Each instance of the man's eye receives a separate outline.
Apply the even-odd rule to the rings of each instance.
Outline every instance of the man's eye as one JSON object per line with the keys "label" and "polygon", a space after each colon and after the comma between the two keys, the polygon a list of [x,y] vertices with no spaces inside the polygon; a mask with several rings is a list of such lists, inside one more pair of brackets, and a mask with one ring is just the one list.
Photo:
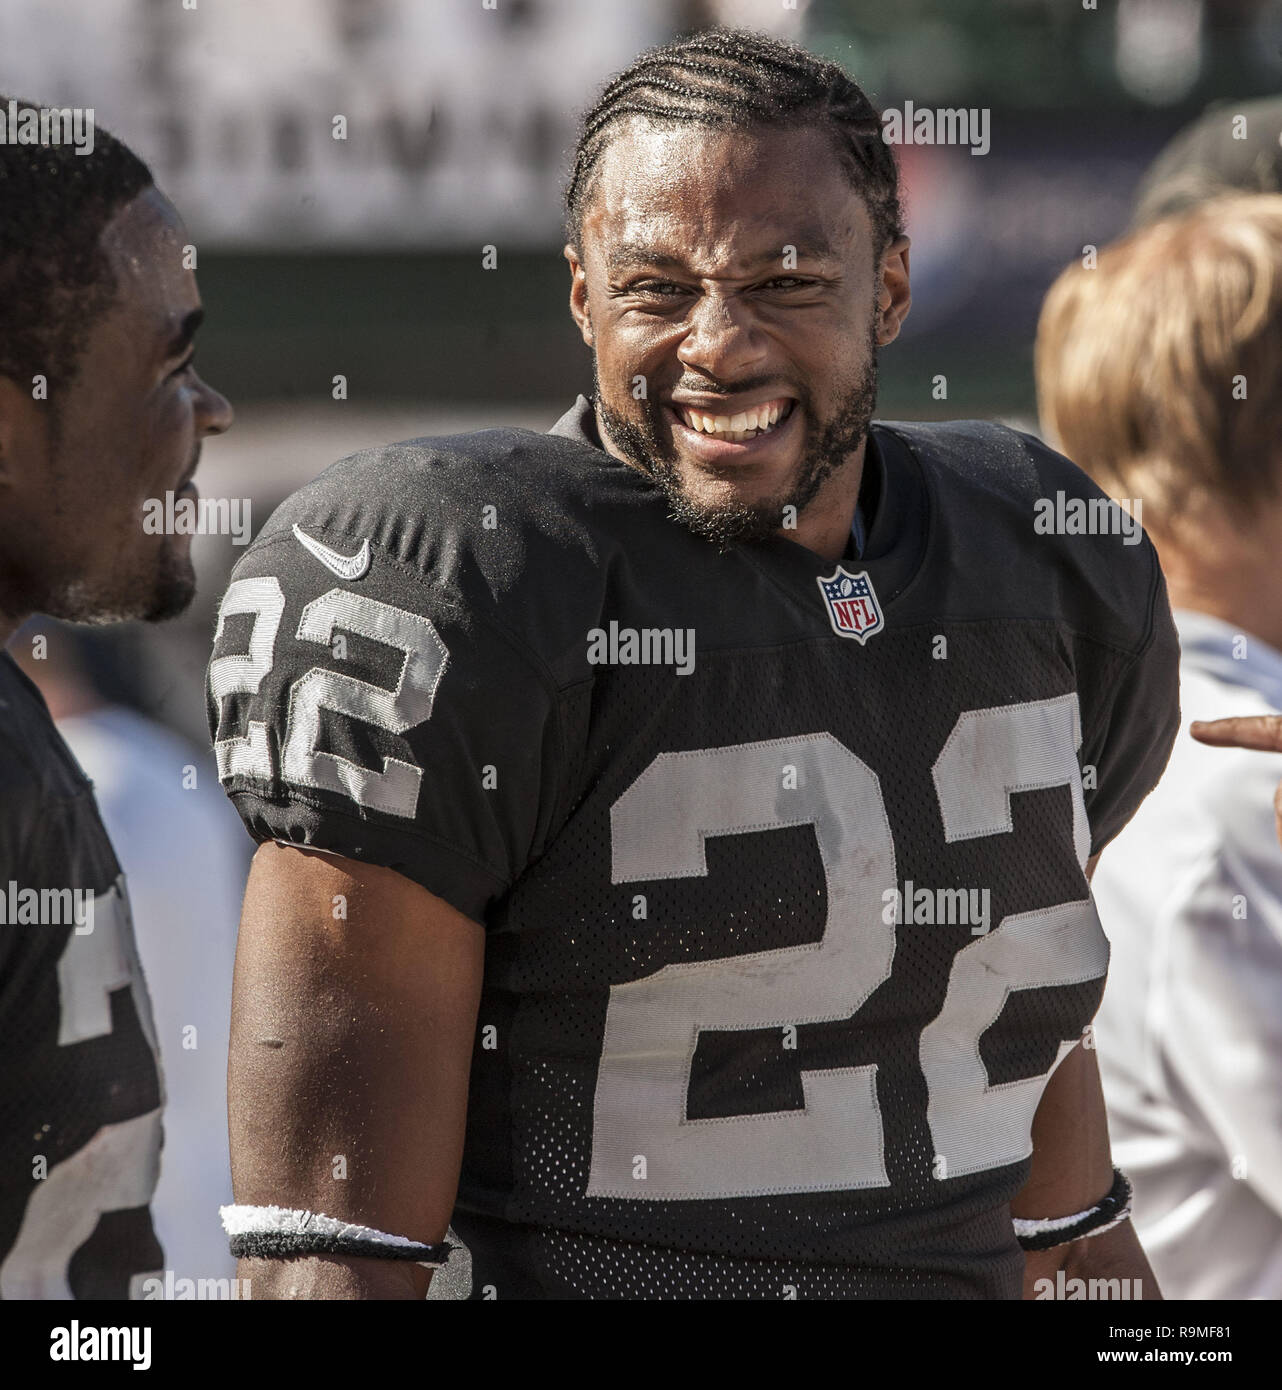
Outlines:
{"label": "man's eye", "polygon": [[672,282],[647,282],[633,287],[634,293],[653,295],[657,297],[670,297],[685,293],[685,288]]}
{"label": "man's eye", "polygon": [[171,380],[182,375],[193,367],[195,355],[193,351],[170,375]]}
{"label": "man's eye", "polygon": [[766,288],[775,288],[792,289],[809,287],[813,282],[799,277],[777,277],[766,283]]}

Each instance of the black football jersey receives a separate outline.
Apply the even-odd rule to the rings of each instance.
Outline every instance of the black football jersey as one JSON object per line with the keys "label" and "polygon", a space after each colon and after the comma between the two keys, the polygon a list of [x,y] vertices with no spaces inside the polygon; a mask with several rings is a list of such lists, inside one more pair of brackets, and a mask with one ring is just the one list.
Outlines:
{"label": "black football jersey", "polygon": [[41,695],[6,653],[0,656],[0,1298],[107,1299],[142,1297],[141,1280],[161,1272],[163,1261],[149,1207],[160,1166],[162,1088],[153,1017],[137,953],[123,875],[99,815],[91,785],[56,730]]}
{"label": "black football jersey", "polygon": [[488,941],[455,1230],[471,1255],[471,1297],[721,1298],[1018,1297],[1023,1265],[1008,1206],[1029,1172],[1031,1120],[1049,1075],[1080,1038],[1100,999],[1109,955],[1082,871],[1159,778],[1177,726],[1176,640],[1154,551],[1142,536],[1040,534],[1037,500],[1102,497],[1077,468],[1027,435],[984,423],[873,425],[860,500],[869,525],[864,553],[834,565],[784,536],[722,552],[673,521],[657,487],[603,450],[584,397],[547,436],[513,428],[405,443],[346,458],[285,502],[241,561],[223,603],[210,672],[210,716],[222,781],[251,833],[392,867],[485,925]]}

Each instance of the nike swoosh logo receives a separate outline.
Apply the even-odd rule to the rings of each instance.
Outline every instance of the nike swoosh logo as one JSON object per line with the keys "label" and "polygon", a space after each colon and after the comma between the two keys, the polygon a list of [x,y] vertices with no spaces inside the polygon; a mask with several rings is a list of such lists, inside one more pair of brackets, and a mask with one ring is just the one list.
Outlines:
{"label": "nike swoosh logo", "polygon": [[370,550],[368,538],[364,540],[359,551],[353,556],[343,556],[303,532],[295,523],[292,528],[294,536],[312,555],[340,578],[350,581],[358,580],[368,571],[370,564]]}

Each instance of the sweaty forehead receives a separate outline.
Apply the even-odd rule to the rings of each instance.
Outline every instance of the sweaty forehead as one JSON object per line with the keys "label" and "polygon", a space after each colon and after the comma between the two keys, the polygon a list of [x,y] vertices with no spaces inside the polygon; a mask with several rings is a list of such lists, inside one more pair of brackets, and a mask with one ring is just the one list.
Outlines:
{"label": "sweaty forehead", "polygon": [[720,267],[722,274],[748,269],[764,257],[778,258],[783,245],[795,245],[799,257],[845,260],[871,241],[871,226],[861,197],[851,184],[827,134],[815,127],[734,131],[692,126],[678,129],[634,119],[605,148],[584,222],[584,241],[593,245],[608,271],[616,273],[655,256]]}
{"label": "sweaty forehead", "polygon": [[145,190],[118,211],[103,231],[101,244],[112,265],[118,284],[117,308],[134,318],[140,330],[163,334],[200,304],[194,273],[184,265],[183,249],[188,237],[179,215],[163,194],[153,187]]}

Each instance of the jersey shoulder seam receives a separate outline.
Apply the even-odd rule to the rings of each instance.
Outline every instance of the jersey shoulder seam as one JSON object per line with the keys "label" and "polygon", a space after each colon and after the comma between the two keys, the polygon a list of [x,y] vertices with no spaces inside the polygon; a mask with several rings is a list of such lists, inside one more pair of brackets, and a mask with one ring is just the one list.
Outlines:
{"label": "jersey shoulder seam", "polygon": [[[389,553],[381,544],[371,541],[370,546],[384,561],[417,586],[427,589],[438,601],[472,621],[479,621],[515,649],[554,696],[554,701],[558,703],[562,688],[541,656],[526,640],[498,619],[470,605],[449,581],[431,576]],[[255,554],[294,539],[291,533],[281,533],[255,543]],[[308,522],[311,527],[348,540],[353,539],[349,534],[319,522]],[[360,581],[344,581],[335,575],[336,583],[356,583]]]}

